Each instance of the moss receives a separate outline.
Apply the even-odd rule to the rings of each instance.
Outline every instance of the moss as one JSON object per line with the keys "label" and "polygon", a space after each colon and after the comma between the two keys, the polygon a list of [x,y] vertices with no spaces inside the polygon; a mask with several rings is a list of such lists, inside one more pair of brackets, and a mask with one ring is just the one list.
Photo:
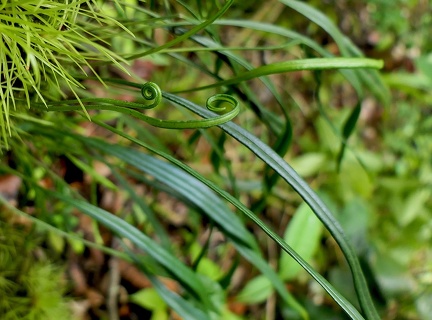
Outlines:
{"label": "moss", "polygon": [[72,319],[71,311],[68,306],[67,299],[64,295],[66,288],[66,284],[63,278],[63,273],[60,267],[47,260],[38,260],[35,255],[36,245],[34,232],[6,223],[0,222],[0,298],[0,312],[2,320],[41,320],[60,319],[65,320]]}

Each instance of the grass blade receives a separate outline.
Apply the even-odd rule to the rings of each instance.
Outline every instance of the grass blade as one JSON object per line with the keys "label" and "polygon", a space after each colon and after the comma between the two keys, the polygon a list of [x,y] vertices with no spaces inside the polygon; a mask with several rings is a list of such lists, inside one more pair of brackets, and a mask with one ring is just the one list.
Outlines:
{"label": "grass blade", "polygon": [[[160,152],[121,131],[99,122],[98,124],[135,143],[146,148],[155,153],[167,159],[174,164],[201,181],[210,188],[232,204],[254,222],[272,239],[286,252],[292,257],[318,282],[352,319],[360,320],[364,319],[357,310],[339,293],[335,290],[331,284],[318,273],[300,256],[279,236],[267,227],[259,218],[236,199],[226,192],[222,190],[210,181],[204,178],[198,173],[178,160],[170,156]],[[166,93],[163,95],[167,98],[172,98],[181,105],[188,104],[188,109],[193,111],[195,108],[202,109],[188,101]],[[362,271],[358,268],[356,270],[362,277]],[[366,289],[366,294],[368,294],[367,287]],[[224,130],[231,135],[229,131]],[[271,148],[267,146],[266,147],[271,150]]]}
{"label": "grass blade", "polygon": [[234,0],[227,0],[223,7],[215,14],[208,19],[202,23],[194,27],[187,32],[163,45],[153,48],[142,53],[137,54],[127,57],[128,60],[133,60],[139,58],[143,56],[152,54],[168,48],[173,46],[187,39],[191,36],[202,30],[213,23],[217,19],[223,15],[229,8],[232,4]]}
{"label": "grass blade", "polygon": [[114,215],[83,200],[78,200],[64,194],[53,191],[43,189],[43,192],[54,198],[56,198],[76,208],[105,226],[117,234],[121,237],[126,238],[133,242],[137,247],[150,255],[155,260],[163,266],[165,270],[169,273],[199,299],[203,304],[204,310],[212,310],[212,305],[206,293],[206,290],[201,281],[193,271],[187,267],[162,247],[156,243],[130,224]]}
{"label": "grass blade", "polygon": [[[360,265],[358,259],[343,230],[339,223],[333,216],[329,209],[317,195],[295,171],[290,165],[268,146],[260,140],[236,124],[231,122],[220,126],[226,132],[244,145],[278,173],[303,199],[307,203],[329,231],[339,245],[345,256],[350,267],[353,277],[356,290],[363,312],[367,315],[368,319],[380,319],[373,303]],[[169,100],[173,100],[178,104],[204,117],[211,115],[205,110],[198,107],[186,100],[171,94],[163,93],[164,97]],[[279,243],[281,247],[284,242],[283,240]]]}
{"label": "grass blade", "polygon": [[262,258],[255,240],[240,221],[221,200],[216,194],[198,179],[183,171],[169,163],[165,162],[133,149],[107,143],[93,139],[86,139],[85,141],[91,148],[95,148],[114,156],[139,169],[145,173],[150,174],[179,193],[182,197],[203,210],[215,223],[233,243],[238,251],[247,259],[257,267],[271,282],[287,303],[303,317],[303,319],[308,319],[307,313],[301,305],[289,294],[280,278],[278,276]]}

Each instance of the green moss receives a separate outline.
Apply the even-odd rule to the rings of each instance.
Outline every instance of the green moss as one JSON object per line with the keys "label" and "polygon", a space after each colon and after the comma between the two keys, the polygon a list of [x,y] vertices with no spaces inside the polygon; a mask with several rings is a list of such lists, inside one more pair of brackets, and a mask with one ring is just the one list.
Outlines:
{"label": "green moss", "polygon": [[36,246],[34,233],[23,229],[13,225],[1,222],[0,225],[0,298],[0,313],[2,320],[13,320],[18,319],[23,320],[60,319],[65,320],[72,319],[71,312],[67,304],[67,300],[64,296],[66,286],[61,268],[46,260],[37,260],[35,253]]}

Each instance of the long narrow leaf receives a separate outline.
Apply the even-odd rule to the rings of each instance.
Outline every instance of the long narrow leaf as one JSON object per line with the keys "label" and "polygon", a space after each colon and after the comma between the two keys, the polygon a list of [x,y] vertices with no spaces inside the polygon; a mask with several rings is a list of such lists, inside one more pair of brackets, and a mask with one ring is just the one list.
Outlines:
{"label": "long narrow leaf", "polygon": [[[325,30],[336,42],[343,56],[348,57],[359,57],[363,56],[360,50],[354,45],[350,39],[346,37],[328,17],[318,10],[304,2],[293,0],[278,0],[303,15],[308,19],[312,21]],[[389,100],[389,93],[376,71],[366,73],[364,70],[359,70],[357,74],[374,94],[382,101],[387,104]]]}
{"label": "long narrow leaf", "polygon": [[[318,273],[300,256],[279,236],[267,227],[256,215],[246,208],[243,204],[226,192],[221,189],[210,181],[206,179],[189,167],[184,164],[180,161],[168,155],[158,151],[136,139],[128,135],[123,132],[102,123],[98,123],[98,124],[135,143],[146,148],[155,153],[167,159],[174,164],[187,172],[202,182],[232,204],[254,222],[272,239],[286,252],[292,257],[311,275],[342,308],[353,319],[358,320],[362,320],[363,318],[357,310],[339,293],[335,290],[331,284]],[[193,111],[196,108],[201,109],[201,108],[182,98],[183,101],[176,101],[177,103],[182,102],[189,104],[189,109]],[[174,97],[175,100],[180,99],[173,95],[165,94],[166,97]],[[357,271],[362,276],[362,271],[358,267]],[[367,287],[366,289],[366,294],[368,294]],[[267,149],[271,149],[268,145]],[[200,111],[205,111],[204,109]]]}
{"label": "long narrow leaf", "polygon": [[[240,127],[232,123],[219,126],[225,131],[247,147],[276,171],[289,184],[296,190],[305,201],[309,205],[333,236],[341,248],[350,266],[359,300],[365,314],[372,315],[371,319],[375,319],[376,312],[367,287],[359,262],[340,225],[325,205],[313,191],[283,159],[276,154],[273,150],[258,139]],[[310,273],[326,290],[345,311],[356,319],[361,319],[358,313],[346,299],[336,292],[327,281],[318,274],[311,268],[279,237],[273,233],[258,219],[250,212],[241,208],[242,204],[228,194],[220,191],[217,187],[207,180],[201,180],[216,192],[235,205],[252,219],[288,253]],[[99,124],[136,143],[147,148],[164,157],[193,175],[197,174],[194,171],[179,161],[154,149],[138,140],[131,137],[120,131],[110,127],[100,122]],[[171,94],[163,93],[165,98],[182,106],[204,117],[212,117],[212,113],[186,100]],[[124,81],[112,81],[136,87],[140,85]]]}
{"label": "long narrow leaf", "polygon": [[135,150],[118,145],[109,144],[99,140],[93,139],[86,139],[82,141],[91,147],[102,151],[110,155],[122,160],[131,165],[158,178],[159,181],[174,189],[197,206],[206,208],[212,218],[216,224],[224,233],[254,249],[258,249],[257,243],[244,226],[239,218],[226,211],[225,206],[217,196],[209,189],[201,183],[186,173],[178,170],[174,167],[151,156]]}
{"label": "long narrow leaf", "polygon": [[43,230],[55,233],[55,234],[60,236],[71,241],[79,242],[88,247],[96,249],[107,254],[111,256],[117,257],[127,261],[131,261],[128,255],[123,252],[87,240],[73,233],[69,233],[51,225],[46,222],[35,217],[25,212],[18,209],[10,204],[11,203],[0,194],[0,204],[6,207],[9,211],[15,213],[13,214],[19,215],[28,219]]}
{"label": "long narrow leaf", "polygon": [[[363,311],[369,319],[380,319],[373,303],[359,262],[354,250],[350,244],[340,224],[334,217],[328,208],[316,194],[288,163],[263,142],[236,124],[231,122],[220,126],[226,132],[248,148],[268,165],[274,169],[304,200],[311,208],[329,231],[336,241],[344,254],[351,269],[358,298]],[[163,93],[164,97],[169,100],[174,101],[178,104],[204,117],[211,116],[207,111],[193,104],[186,100],[171,94]]]}
{"label": "long narrow leaf", "polygon": [[111,170],[114,176],[117,180],[122,188],[127,191],[131,198],[141,209],[145,214],[148,220],[154,229],[156,234],[161,241],[162,245],[166,248],[170,248],[171,242],[168,235],[158,220],[156,216],[152,210],[145,202],[141,197],[137,195],[133,189],[115,168],[111,167]]}
{"label": "long narrow leaf", "polygon": [[[236,26],[276,34],[291,39],[299,40],[305,45],[312,49],[324,57],[334,57],[334,55],[330,53],[314,41],[298,33],[276,25],[262,22],[243,20],[227,20],[217,20],[214,24]],[[382,81],[379,77],[375,76],[373,78],[374,81],[367,79],[366,74],[377,73],[372,70],[340,70],[340,71],[356,90],[359,97],[363,96],[363,90],[361,80],[363,79],[368,88],[383,100],[388,100],[388,93],[383,94],[382,92],[386,92],[385,87]],[[359,56],[359,54],[355,54],[354,56]],[[350,48],[351,50],[355,49]]]}
{"label": "long narrow leaf", "polygon": [[70,196],[53,191],[43,189],[43,191],[54,198],[56,198],[76,208],[105,226],[120,236],[128,239],[134,243],[137,247],[149,254],[152,258],[158,262],[171,274],[202,302],[205,309],[212,309],[210,300],[206,293],[205,287],[195,273],[167,251],[130,224],[114,215],[85,201],[76,199]]}
{"label": "long narrow leaf", "polygon": [[214,84],[199,87],[188,90],[183,90],[182,92],[194,91],[235,84],[263,76],[274,74],[298,71],[303,70],[319,70],[342,69],[349,69],[370,68],[379,69],[383,67],[383,61],[365,58],[315,58],[313,59],[300,59],[270,64],[255,68],[255,69],[242,73],[230,79],[218,82]]}
{"label": "long narrow leaf", "polygon": [[210,217],[215,221],[218,226],[233,243],[239,252],[259,269],[262,273],[266,275],[287,303],[300,313],[304,319],[308,319],[307,313],[304,309],[286,290],[282,281],[257,252],[258,252],[258,246],[253,238],[237,217],[229,209],[214,192],[199,180],[184,171],[173,165],[130,148],[109,144],[98,140],[86,139],[84,142],[93,148],[100,150],[111,156],[114,156],[137,168],[161,181],[178,192],[182,196],[201,209]]}
{"label": "long narrow leaf", "polygon": [[346,47],[350,40],[343,35],[337,27],[328,17],[318,10],[314,8],[306,3],[298,1],[292,0],[279,0],[279,1],[305,16],[308,19],[312,21],[321,27],[330,35],[331,35],[338,45],[342,55],[347,57],[350,56],[348,51]]}
{"label": "long narrow leaf", "polygon": [[166,49],[175,45],[176,44],[181,42],[187,39],[201,30],[205,28],[211,24],[225,13],[233,3],[233,0],[227,0],[222,8],[208,19],[200,24],[194,27],[187,32],[163,45],[153,48],[142,53],[136,54],[128,57],[127,59],[131,60],[147,55],[159,52],[161,50]]}
{"label": "long narrow leaf", "polygon": [[208,320],[212,318],[207,314],[197,308],[191,303],[185,300],[180,296],[174,292],[168,289],[156,276],[152,275],[150,271],[144,263],[140,260],[135,257],[133,253],[130,253],[131,258],[140,269],[145,273],[155,289],[163,300],[184,319],[190,319],[199,320],[204,319]]}

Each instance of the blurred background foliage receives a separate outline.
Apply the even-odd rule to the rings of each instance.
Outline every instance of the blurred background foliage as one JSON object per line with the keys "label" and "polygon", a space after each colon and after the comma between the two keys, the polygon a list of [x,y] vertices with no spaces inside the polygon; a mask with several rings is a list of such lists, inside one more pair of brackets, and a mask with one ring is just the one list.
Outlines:
{"label": "blurred background foliage", "polygon": [[[432,4],[427,0],[313,1],[305,2],[322,12],[368,57],[382,59],[385,65],[379,77],[389,92],[374,93],[374,85],[381,90],[380,82],[364,84],[365,92],[359,99],[354,88],[341,73],[325,71],[281,73],[269,76],[283,100],[292,126],[292,140],[284,158],[310,185],[330,208],[346,232],[359,258],[371,288],[372,296],[383,319],[431,319],[432,309],[432,106],[432,48],[430,40]],[[1,246],[1,256],[10,256],[12,252],[33,252],[39,262],[32,270],[21,273],[33,279],[58,278],[61,274],[47,256],[66,269],[69,282],[69,294],[76,302],[67,300],[78,319],[166,319],[178,317],[151,282],[133,267],[87,246],[70,235],[77,235],[114,250],[124,249],[112,232],[77,212],[72,205],[58,202],[34,185],[80,194],[90,203],[116,214],[158,240],[202,277],[213,303],[221,310],[223,319],[300,319],[294,307],[277,298],[269,280],[239,253],[238,249],[199,207],[167,185],[110,155],[68,135],[71,131],[89,137],[100,137],[116,146],[125,142],[87,121],[76,112],[46,113],[31,107],[29,113],[13,115],[17,133],[9,141],[10,149],[3,152],[1,194],[14,206],[6,210],[18,210],[38,218],[40,224],[32,231],[41,242],[30,245],[17,234],[8,237],[10,218],[2,217],[8,224],[1,224],[2,238],[15,241]],[[90,23],[89,10],[77,20],[99,46],[84,45],[81,49],[89,51],[81,69],[72,69],[83,88],[60,82],[65,96],[112,98],[129,101],[141,99],[137,92],[117,86],[104,87],[100,82],[83,78],[82,70],[91,75],[90,65],[102,78],[114,78],[141,83],[150,80],[160,84],[166,92],[182,92],[232,77],[249,67],[235,64],[233,56],[221,54],[226,48],[215,48],[216,55],[205,48],[221,44],[239,49],[230,51],[255,67],[277,62],[318,56],[317,52],[300,43],[277,34],[240,27],[242,21],[261,22],[294,31],[314,41],[329,54],[339,56],[342,50],[328,32],[279,1],[236,1],[221,19],[195,37],[151,55],[147,52],[183,34],[183,29],[211,17],[221,6],[218,1],[123,1],[100,1],[99,24]],[[177,158],[233,194],[285,239],[295,250],[354,304],[358,305],[349,269],[337,244],[295,192],[281,180],[268,192],[268,169],[245,147],[216,128],[204,130],[160,131],[130,118],[106,111],[90,113],[92,121],[104,121]],[[312,319],[346,319],[344,315],[318,285],[300,267],[253,224],[240,217],[241,221],[256,239],[266,259]],[[233,121],[274,147],[284,126],[283,113],[275,96],[258,79],[225,88],[226,92],[238,94],[242,101],[242,114]],[[188,117],[183,110],[162,106],[145,113],[155,117],[172,119]],[[180,293],[179,284],[157,266],[153,259],[145,255],[143,265],[158,272],[172,291]],[[8,290],[22,297],[31,297],[30,280],[14,281],[23,287],[7,287],[0,273],[0,290]],[[181,94],[199,105],[220,88]],[[352,134],[344,135],[345,123],[357,106],[360,112]],[[113,311],[109,285],[119,283],[118,305]],[[18,269],[18,260],[0,259],[0,270]],[[109,270],[119,270],[121,280],[114,281]],[[151,224],[149,212],[153,212],[160,224]],[[341,158],[341,137],[348,139]],[[45,319],[54,319],[57,312],[68,312],[55,310]],[[60,96],[49,89],[47,98]],[[256,112],[262,104],[269,113]],[[66,239],[58,234],[58,229],[67,232]],[[19,173],[22,180],[18,184],[13,178]],[[208,43],[208,34],[216,43]],[[41,287],[52,288],[48,282]]]}
{"label": "blurred background foliage", "polygon": [[[384,296],[390,305],[387,317],[397,319],[431,319],[431,247],[432,225],[431,221],[432,163],[432,121],[431,92],[432,48],[427,34],[432,26],[431,5],[429,1],[392,1],[378,0],[365,2],[351,1],[310,1],[337,23],[340,28],[367,56],[384,59],[383,79],[391,91],[392,99],[388,105],[381,105],[367,98],[363,101],[360,120],[350,141],[351,150],[345,156],[339,173],[335,171],[334,162],[337,139],[321,114],[315,111],[309,119],[299,116],[295,122],[308,126],[308,133],[295,140],[290,152],[291,162],[296,170],[313,181],[314,186],[324,194],[324,198],[333,208],[345,230],[351,237],[360,255],[371,255],[375,265],[373,269],[382,291],[375,294]],[[333,122],[338,123],[343,116],[348,99],[343,97],[347,94],[333,74],[331,80],[322,82],[331,95],[328,99]],[[330,278],[340,285],[341,292],[346,292],[342,287],[348,283],[345,271],[339,267],[329,267]],[[315,106],[312,100],[308,106]]]}
{"label": "blurred background foliage", "polygon": [[[339,26],[368,56],[382,58],[385,62],[384,78],[392,93],[390,105],[378,105],[369,99],[363,101],[359,124],[350,143],[353,153],[345,156],[339,173],[335,174],[332,165],[332,133],[319,114],[312,120],[319,143],[313,143],[307,138],[298,146],[302,151],[293,161],[309,175],[319,184],[327,199],[333,204],[346,231],[350,234],[360,253],[372,255],[375,264],[374,272],[381,286],[382,293],[388,300],[391,307],[388,316],[400,319],[429,319],[431,312],[430,306],[431,290],[431,215],[432,151],[431,90],[432,50],[427,34],[432,25],[431,4],[427,1],[370,1],[363,3],[352,1],[328,1],[314,3],[322,10],[337,21]],[[344,271],[337,267],[330,271],[331,277],[339,278]],[[342,114],[339,110],[334,112],[336,120]],[[353,154],[364,162],[362,167]],[[332,88],[337,84],[333,80]],[[347,284],[340,280],[340,285]]]}

